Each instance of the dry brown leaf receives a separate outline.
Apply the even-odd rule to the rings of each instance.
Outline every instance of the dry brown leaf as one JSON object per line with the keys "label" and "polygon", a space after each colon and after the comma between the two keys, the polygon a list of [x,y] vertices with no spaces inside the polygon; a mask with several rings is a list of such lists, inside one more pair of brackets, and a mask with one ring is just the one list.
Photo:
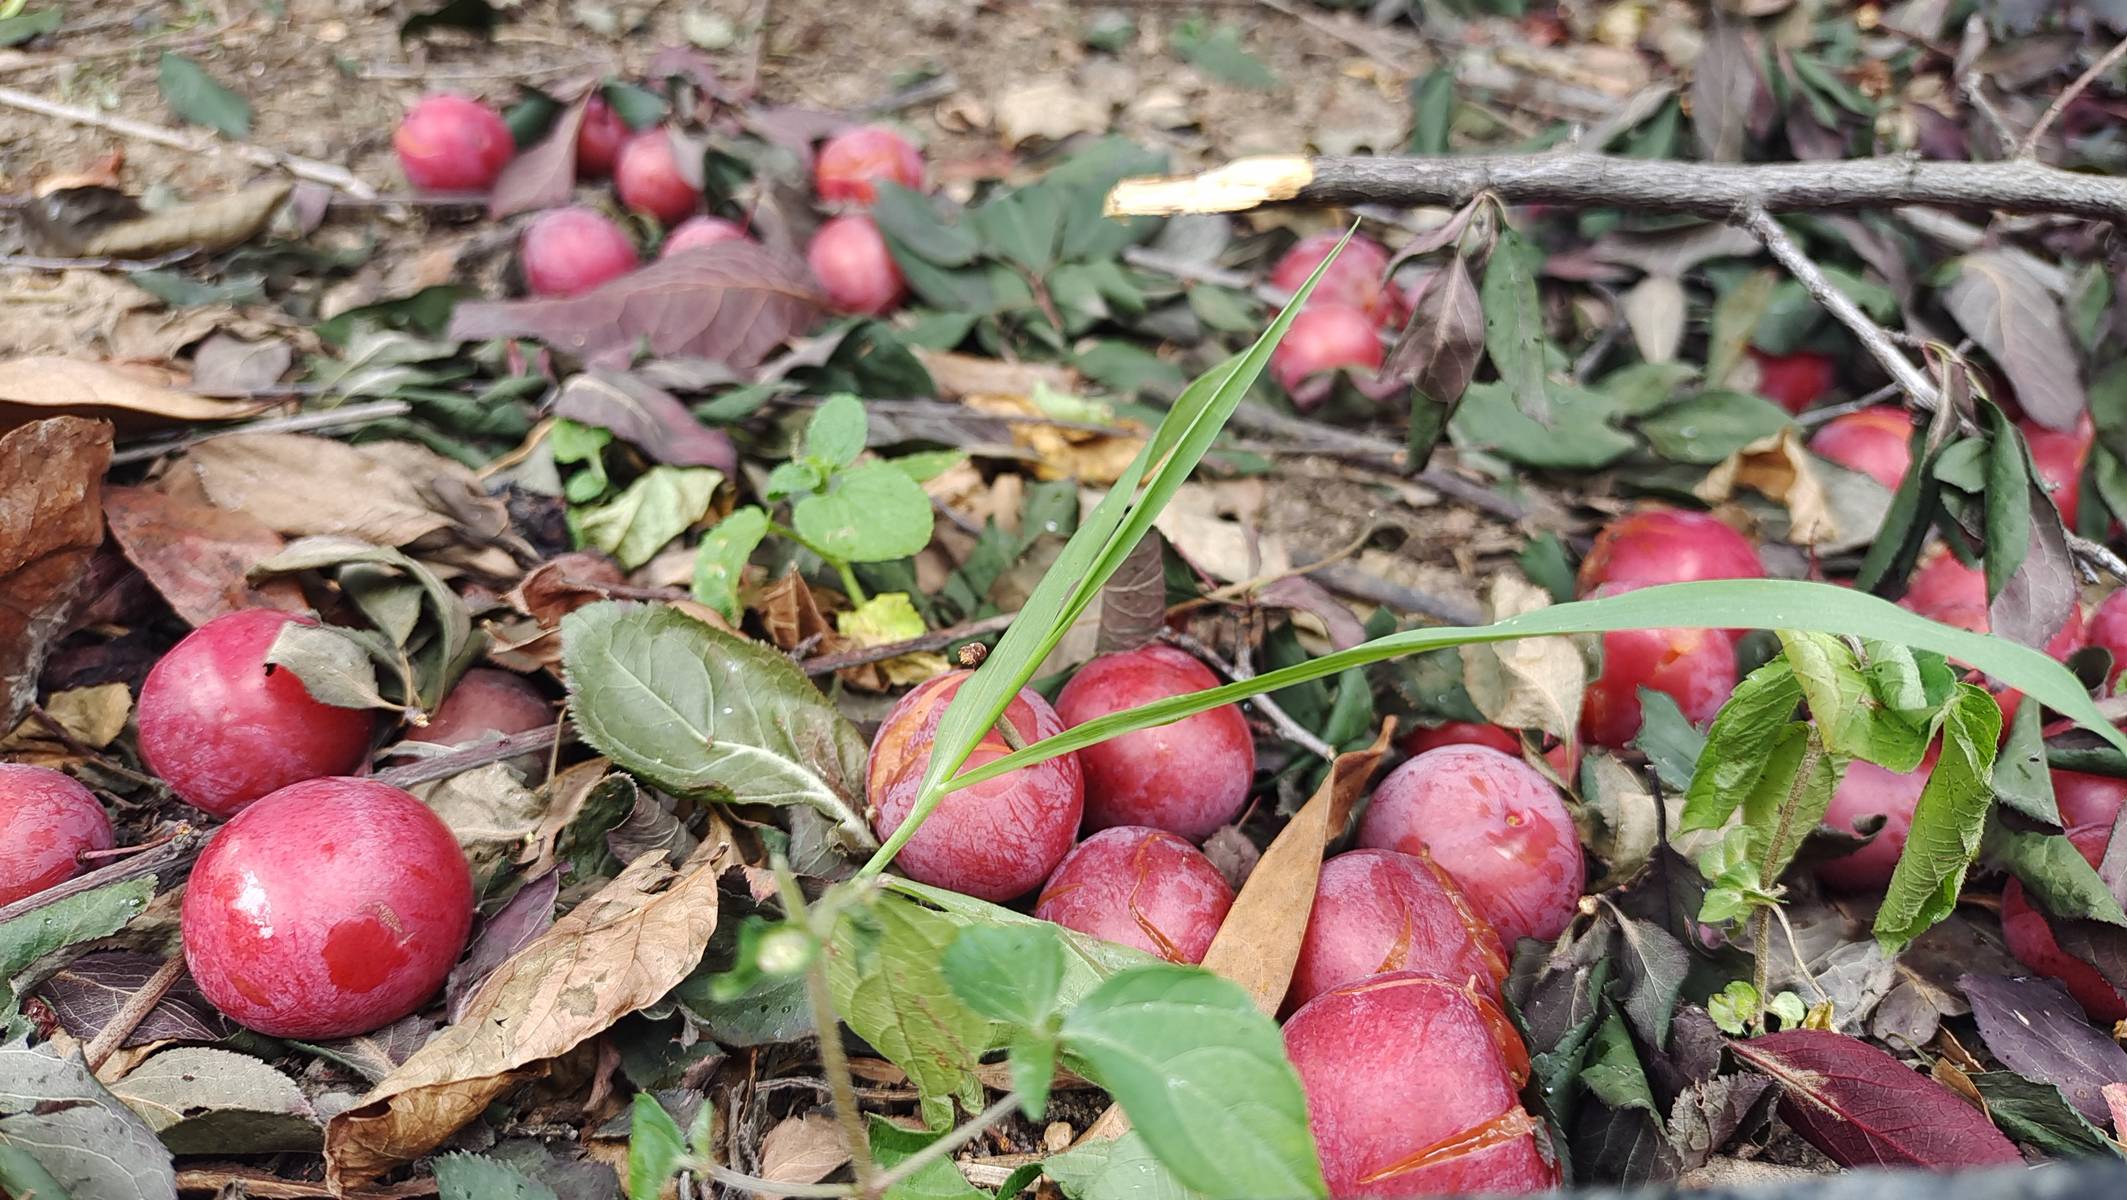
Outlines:
{"label": "dry brown leaf", "polygon": [[787,653],[804,649],[807,654],[835,653],[846,646],[834,625],[819,609],[816,597],[794,566],[789,572],[760,592],[753,605],[762,615],[764,629],[773,644]]}
{"label": "dry brown leaf", "polygon": [[64,630],[92,557],[104,538],[100,491],[112,448],[112,427],[108,422],[65,416],[32,422],[0,436],[0,724],[10,728],[34,699],[37,676],[51,642]]}
{"label": "dry brown leaf", "polygon": [[802,1116],[785,1118],[764,1135],[760,1149],[761,1177],[774,1182],[812,1185],[824,1179],[850,1160],[848,1144],[836,1120],[819,1112],[813,1112]]}
{"label": "dry brown leaf", "polygon": [[1192,566],[1224,582],[1236,582],[1291,572],[1295,564],[1290,550],[1280,538],[1265,535],[1263,518],[1268,486],[1261,478],[1228,481],[1185,483],[1155,519],[1155,527],[1180,556]]}
{"label": "dry brown leaf", "polygon": [[[1464,648],[1464,683],[1474,704],[1492,723],[1509,728],[1537,728],[1569,741],[1578,729],[1586,678],[1586,663],[1574,641],[1564,637],[1545,637]],[[1550,606],[1550,594],[1517,574],[1503,573],[1495,575],[1487,607],[1489,620],[1496,621]]]}
{"label": "dry brown leaf", "polygon": [[516,1083],[540,1072],[546,1061],[567,1053],[626,1015],[659,1000],[695,968],[717,924],[719,875],[738,861],[728,829],[717,825],[678,869],[667,867],[662,850],[645,855],[492,973],[466,1003],[460,1020],[439,1032],[351,1109],[332,1118],[326,1129],[327,1180],[337,1189],[361,1183],[429,1152]]}
{"label": "dry brown leaf", "polygon": [[80,253],[89,256],[141,260],[184,248],[213,252],[248,242],[264,229],[293,186],[290,181],[281,180],[252,186],[243,190],[105,226],[81,243]]}
{"label": "dry brown leaf", "polygon": [[347,535],[382,546],[398,547],[449,525],[451,519],[433,509],[417,482],[378,456],[328,438],[297,434],[247,434],[215,439],[192,448],[184,457],[215,506],[243,512],[283,535]]}
{"label": "dry brown leaf", "polygon": [[104,513],[116,544],[179,615],[194,627],[242,608],[269,607],[298,612],[307,607],[299,585],[292,578],[279,577],[252,584],[246,575],[255,564],[278,553],[285,541],[271,529],[243,512],[221,508],[186,494],[171,494],[149,487],[110,487],[103,494]]}
{"label": "dry brown leaf", "polygon": [[1009,148],[1039,139],[1058,143],[1076,134],[1099,132],[1108,128],[1108,108],[1064,76],[1053,75],[1016,85],[997,97],[994,106],[994,122],[1004,145]]}
{"label": "dry brown leaf", "polygon": [[1039,384],[1062,393],[1074,393],[1080,382],[1076,372],[1067,367],[1049,363],[1013,362],[912,346],[912,351],[931,377],[938,395],[945,398],[959,398],[980,394],[1031,395]]}
{"label": "dry brown leaf", "polygon": [[[1339,754],[1323,784],[1266,849],[1234,901],[1201,965],[1240,984],[1263,1012],[1275,1018],[1290,984],[1310,915],[1326,846],[1345,831],[1351,810],[1388,750],[1397,722],[1388,717],[1374,743],[1365,749]],[[1130,1129],[1119,1105],[1112,1106],[1079,1138],[1080,1142],[1114,1139]]]}
{"label": "dry brown leaf", "polygon": [[1727,501],[1739,487],[1754,490],[1787,508],[1790,521],[1789,541],[1833,553],[1865,545],[1880,527],[1890,502],[1891,492],[1865,476],[1828,467],[1805,450],[1800,432],[1791,424],[1772,436],[1749,445],[1714,467],[1695,490],[1695,495],[1713,505]]}
{"label": "dry brown leaf", "polygon": [[131,711],[131,694],[125,683],[108,683],[53,693],[44,704],[44,713],[66,733],[65,741],[43,720],[34,714],[27,716],[0,741],[0,761],[58,768],[88,761],[75,745],[97,751],[109,745],[123,730]]}
{"label": "dry brown leaf", "polygon": [[195,397],[171,386],[172,375],[152,369],[34,355],[0,362],[0,429],[30,420],[61,415],[102,418],[130,431],[170,424],[229,420],[257,412],[259,404]]}
{"label": "dry brown leaf", "polygon": [[1666,363],[1674,360],[1682,342],[1688,305],[1682,285],[1675,277],[1666,275],[1647,275],[1621,298],[1622,310],[1642,359],[1652,363]]}

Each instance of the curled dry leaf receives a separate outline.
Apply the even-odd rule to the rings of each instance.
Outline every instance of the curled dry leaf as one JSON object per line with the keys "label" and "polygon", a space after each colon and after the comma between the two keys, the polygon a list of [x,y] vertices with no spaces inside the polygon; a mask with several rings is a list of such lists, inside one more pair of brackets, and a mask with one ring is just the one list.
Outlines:
{"label": "curled dry leaf", "polygon": [[1651,275],[1645,277],[1621,298],[1622,310],[1642,359],[1651,363],[1666,363],[1674,360],[1683,340],[1688,301],[1680,281],[1672,275]]}
{"label": "curled dry leaf", "polygon": [[85,361],[35,356],[0,361],[0,429],[29,420],[62,415],[102,418],[129,432],[171,424],[230,420],[256,412],[257,404],[197,397],[171,387],[168,374]]}
{"label": "curled dry leaf", "polygon": [[269,527],[243,511],[221,508],[183,493],[173,494],[149,487],[109,487],[103,495],[103,511],[117,546],[180,617],[195,627],[239,609],[263,606],[298,612],[307,607],[298,584],[285,577],[252,582],[247,572],[282,549],[285,541]]}
{"label": "curled dry leaf", "polygon": [[[1275,1016],[1283,1002],[1304,940],[1326,846],[1345,831],[1351,811],[1391,744],[1396,722],[1390,717],[1370,747],[1338,755],[1322,785],[1266,849],[1244,883],[1201,964],[1241,985],[1262,1012]],[[1111,1106],[1081,1137],[1078,1144],[1116,1139],[1131,1128],[1119,1105]]]}
{"label": "curled dry leaf", "polygon": [[104,538],[100,491],[113,444],[109,423],[68,416],[36,421],[0,436],[0,727],[11,728],[35,697],[36,679],[52,641],[64,630],[92,557]]}
{"label": "curled dry leaf", "polygon": [[1771,436],[1749,444],[1712,468],[1693,493],[1710,504],[1725,503],[1740,489],[1751,489],[1784,506],[1789,514],[1788,540],[1832,553],[1863,547],[1877,536],[1890,503],[1890,493],[1869,477],[1828,464],[1805,451],[1801,431],[1790,423]]}
{"label": "curled dry leaf", "polygon": [[1444,266],[1426,277],[1410,318],[1381,369],[1383,377],[1412,387],[1414,462],[1426,457],[1445,429],[1470,382],[1484,351],[1484,314],[1477,287],[1465,258],[1458,253]]}
{"label": "curled dry leaf", "polygon": [[469,998],[459,1020],[434,1036],[354,1107],[329,1121],[326,1139],[327,1177],[336,1189],[362,1182],[431,1151],[516,1083],[540,1073],[545,1063],[609,1028],[615,1021],[662,998],[695,968],[718,921],[717,878],[738,861],[728,830],[713,824],[709,835],[680,868],[666,866],[662,854],[645,855],[498,968]]}
{"label": "curled dry leaf", "polygon": [[112,743],[123,731],[131,711],[131,694],[126,684],[114,682],[55,692],[46,699],[42,714],[29,714],[0,741],[0,761],[54,767],[74,766],[86,760],[81,749],[100,750]]}
{"label": "curled dry leaf", "polygon": [[454,311],[448,337],[466,342],[501,337],[535,337],[560,352],[605,365],[622,365],[645,340],[654,355],[695,357],[720,362],[738,370],[751,370],[792,336],[811,326],[825,306],[801,265],[752,241],[732,240],[662,260],[622,276],[584,294],[568,298],[463,303]]}
{"label": "curled dry leaf", "polygon": [[1858,1039],[1820,1030],[1796,1029],[1757,1038],[1729,1042],[1730,1050],[1747,1065],[1771,1077],[1781,1088],[1781,1118],[1813,1145],[1843,1166],[1913,1166],[1940,1170],[1991,1165],[2020,1164],[2023,1158],[2012,1143],[1978,1110],[1944,1086],[1906,1067],[1884,1050]]}
{"label": "curled dry leaf", "polygon": [[[1563,739],[1572,739],[1578,729],[1582,697],[1586,684],[1586,663],[1574,642],[1567,637],[1526,639],[1464,648],[1464,683],[1473,702],[1490,722],[1509,728],[1538,728]],[[1518,575],[1503,573],[1494,577],[1488,608],[1489,618],[1496,621],[1546,607],[1552,602],[1549,593]]]}
{"label": "curled dry leaf", "polygon": [[783,1119],[764,1136],[760,1149],[761,1176],[775,1182],[797,1184],[818,1183],[850,1160],[849,1147],[837,1122],[820,1111]]}
{"label": "curled dry leaf", "polygon": [[[1034,474],[1042,480],[1073,479],[1092,486],[1111,484],[1126,470],[1143,446],[1143,425],[1123,418],[1114,425],[1127,433],[1113,434],[1036,422],[1014,422],[1010,425],[1012,442],[1034,454]],[[1041,417],[1046,415],[1030,395],[975,393],[962,396],[962,402],[973,411],[995,416]]]}
{"label": "curled dry leaf", "polygon": [[123,259],[144,259],[178,250],[195,249],[211,252],[246,243],[263,231],[292,188],[290,181],[282,180],[252,186],[233,193],[107,225],[79,243],[82,255]]}

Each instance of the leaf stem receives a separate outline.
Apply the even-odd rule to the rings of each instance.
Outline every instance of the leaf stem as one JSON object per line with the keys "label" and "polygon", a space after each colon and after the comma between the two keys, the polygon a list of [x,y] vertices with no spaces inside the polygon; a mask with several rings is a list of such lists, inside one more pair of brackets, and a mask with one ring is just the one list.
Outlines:
{"label": "leaf stem", "polygon": [[1010,1114],[1019,1105],[1021,1096],[1015,1091],[1009,1093],[966,1122],[922,1148],[874,1179],[872,1186],[864,1195],[877,1196],[907,1180],[932,1163],[945,1158],[995,1123]]}
{"label": "leaf stem", "polygon": [[[773,865],[779,893],[790,921],[810,931],[818,944],[805,973],[808,998],[819,1039],[823,1071],[829,1083],[836,1119],[848,1146],[858,1190],[870,1190],[876,1169],[869,1150],[869,1141],[857,1105],[854,1080],[841,1039],[840,1023],[833,1004],[826,963],[830,930],[813,929],[800,885],[786,862],[778,855]],[[847,1195],[847,1191],[827,1193],[781,1193],[788,1195]]]}
{"label": "leaf stem", "polygon": [[1754,942],[1756,946],[1753,969],[1757,1001],[1756,1011],[1751,1019],[1758,1034],[1766,1032],[1768,1025],[1769,960],[1771,952],[1770,926],[1771,917],[1768,906],[1760,904],[1753,913]]}
{"label": "leaf stem", "polygon": [[868,599],[865,590],[857,580],[850,562],[836,557],[800,534],[793,528],[777,522],[769,521],[770,530],[793,541],[816,556],[838,572],[845,591],[853,604],[862,606]]}
{"label": "leaf stem", "polygon": [[807,1198],[815,1200],[856,1196],[855,1186],[847,1184],[805,1184],[774,1181],[744,1174],[711,1161],[695,1160],[686,1165],[708,1176],[715,1182],[740,1191],[773,1196]]}

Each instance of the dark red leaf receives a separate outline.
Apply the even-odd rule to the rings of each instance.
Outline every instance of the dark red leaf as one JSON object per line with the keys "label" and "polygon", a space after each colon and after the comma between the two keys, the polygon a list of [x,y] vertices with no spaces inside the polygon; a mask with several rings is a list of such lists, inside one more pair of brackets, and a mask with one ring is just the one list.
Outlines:
{"label": "dark red leaf", "polygon": [[279,552],[285,542],[278,534],[245,512],[217,507],[200,500],[147,487],[109,487],[103,495],[103,511],[117,545],[182,619],[195,626],[242,608],[271,607],[298,612],[308,607],[299,585],[291,578],[268,579],[254,584],[246,577],[253,566]]}
{"label": "dark red leaf", "polygon": [[[128,950],[85,954],[53,974],[36,992],[53,1010],[64,1030],[83,1042],[91,1041],[163,965],[162,957]],[[125,1040],[124,1046],[135,1046],[163,1040],[218,1041],[235,1033],[238,1027],[211,1006],[188,974],[183,974]]]}
{"label": "dark red leaf", "polygon": [[0,436],[0,728],[11,728],[35,697],[37,674],[51,645],[65,629],[96,550],[103,540],[102,480],[111,455],[113,432],[109,422],[75,417],[58,417],[29,422]]}
{"label": "dark red leaf", "polygon": [[1797,1029],[1753,1039],[1730,1041],[1731,1051],[1745,1064],[1771,1077],[1781,1088],[1780,1114],[1789,1126],[1832,1159],[1844,1166],[1906,1166],[1942,1169],[2023,1162],[2014,1145],[1973,1106],[1943,1086],[1905,1066],[1887,1052],[1861,1040],[1826,1031]]}
{"label": "dark red leaf", "polygon": [[2065,1099],[2086,1117],[2101,1125],[2109,1119],[2109,1107],[2101,1091],[2107,1084],[2127,1082],[2127,1051],[2084,1019],[2080,1006],[2053,980],[1966,975],[1959,980],[1989,1051],[2011,1070],[2033,1081],[2056,1084]]}
{"label": "dark red leaf", "polygon": [[1155,532],[1139,541],[1101,590],[1096,653],[1107,654],[1139,649],[1153,641],[1165,625],[1166,587],[1164,573],[1163,539]]}
{"label": "dark red leaf", "polygon": [[793,261],[751,242],[731,240],[677,254],[611,281],[583,295],[562,299],[461,303],[455,311],[448,334],[459,341],[518,336],[539,339],[559,351],[602,365],[623,365],[644,340],[653,355],[692,355],[748,371],[819,317],[825,305],[804,269]]}
{"label": "dark red leaf", "polygon": [[1382,368],[1382,376],[1413,388],[1413,422],[1426,419],[1433,423],[1435,440],[1446,425],[1472,379],[1484,349],[1485,317],[1478,290],[1464,259],[1457,255],[1428,277],[1407,324]]}
{"label": "dark red leaf", "polygon": [[1942,306],[2007,375],[2017,401],[2032,420],[2049,430],[2072,431],[2089,406],[2078,368],[2080,358],[2071,342],[2060,303],[2016,256],[2001,250],[1981,250],[1955,260],[1955,273],[1941,293]]}
{"label": "dark red leaf", "polygon": [[566,382],[552,407],[555,415],[607,429],[661,463],[678,466],[711,466],[732,475],[737,469],[736,452],[725,432],[702,425],[675,396],[624,372],[595,368]]}
{"label": "dark red leaf", "polygon": [[496,180],[491,190],[490,215],[497,219],[518,213],[563,206],[572,198],[576,179],[576,159],[579,136],[592,92],[587,90],[561,111],[542,140],[513,159]]}
{"label": "dark red leaf", "polygon": [[2033,648],[2041,648],[2055,636],[2077,601],[2079,583],[2060,517],[2037,479],[2029,482],[2031,511],[2025,556],[1989,608],[1991,632]]}

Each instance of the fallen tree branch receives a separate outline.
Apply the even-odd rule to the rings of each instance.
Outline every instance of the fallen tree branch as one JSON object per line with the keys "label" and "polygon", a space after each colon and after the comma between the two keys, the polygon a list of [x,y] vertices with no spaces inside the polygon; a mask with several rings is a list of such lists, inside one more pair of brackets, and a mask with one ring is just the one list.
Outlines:
{"label": "fallen tree branch", "polygon": [[2056,213],[2127,222],[2127,180],[2074,173],[2029,160],[1964,164],[1891,157],[1790,164],[1715,164],[1574,154],[1435,157],[1246,157],[1191,176],[1125,179],[1110,192],[1106,211],[1113,216],[1241,211],[1269,204],[1459,206],[1488,191],[1510,205],[1536,203],[1627,208],[1645,212],[1687,213],[1722,219],[1755,207],[1770,212],[1845,210],[1925,205],[2030,213]]}
{"label": "fallen tree branch", "polygon": [[2016,155],[2021,158],[2031,158],[2035,153],[2039,141],[2077,96],[2083,93],[2094,81],[2108,72],[2127,56],[2127,39],[2122,39],[2065,88],[2048,107],[2015,148]]}

